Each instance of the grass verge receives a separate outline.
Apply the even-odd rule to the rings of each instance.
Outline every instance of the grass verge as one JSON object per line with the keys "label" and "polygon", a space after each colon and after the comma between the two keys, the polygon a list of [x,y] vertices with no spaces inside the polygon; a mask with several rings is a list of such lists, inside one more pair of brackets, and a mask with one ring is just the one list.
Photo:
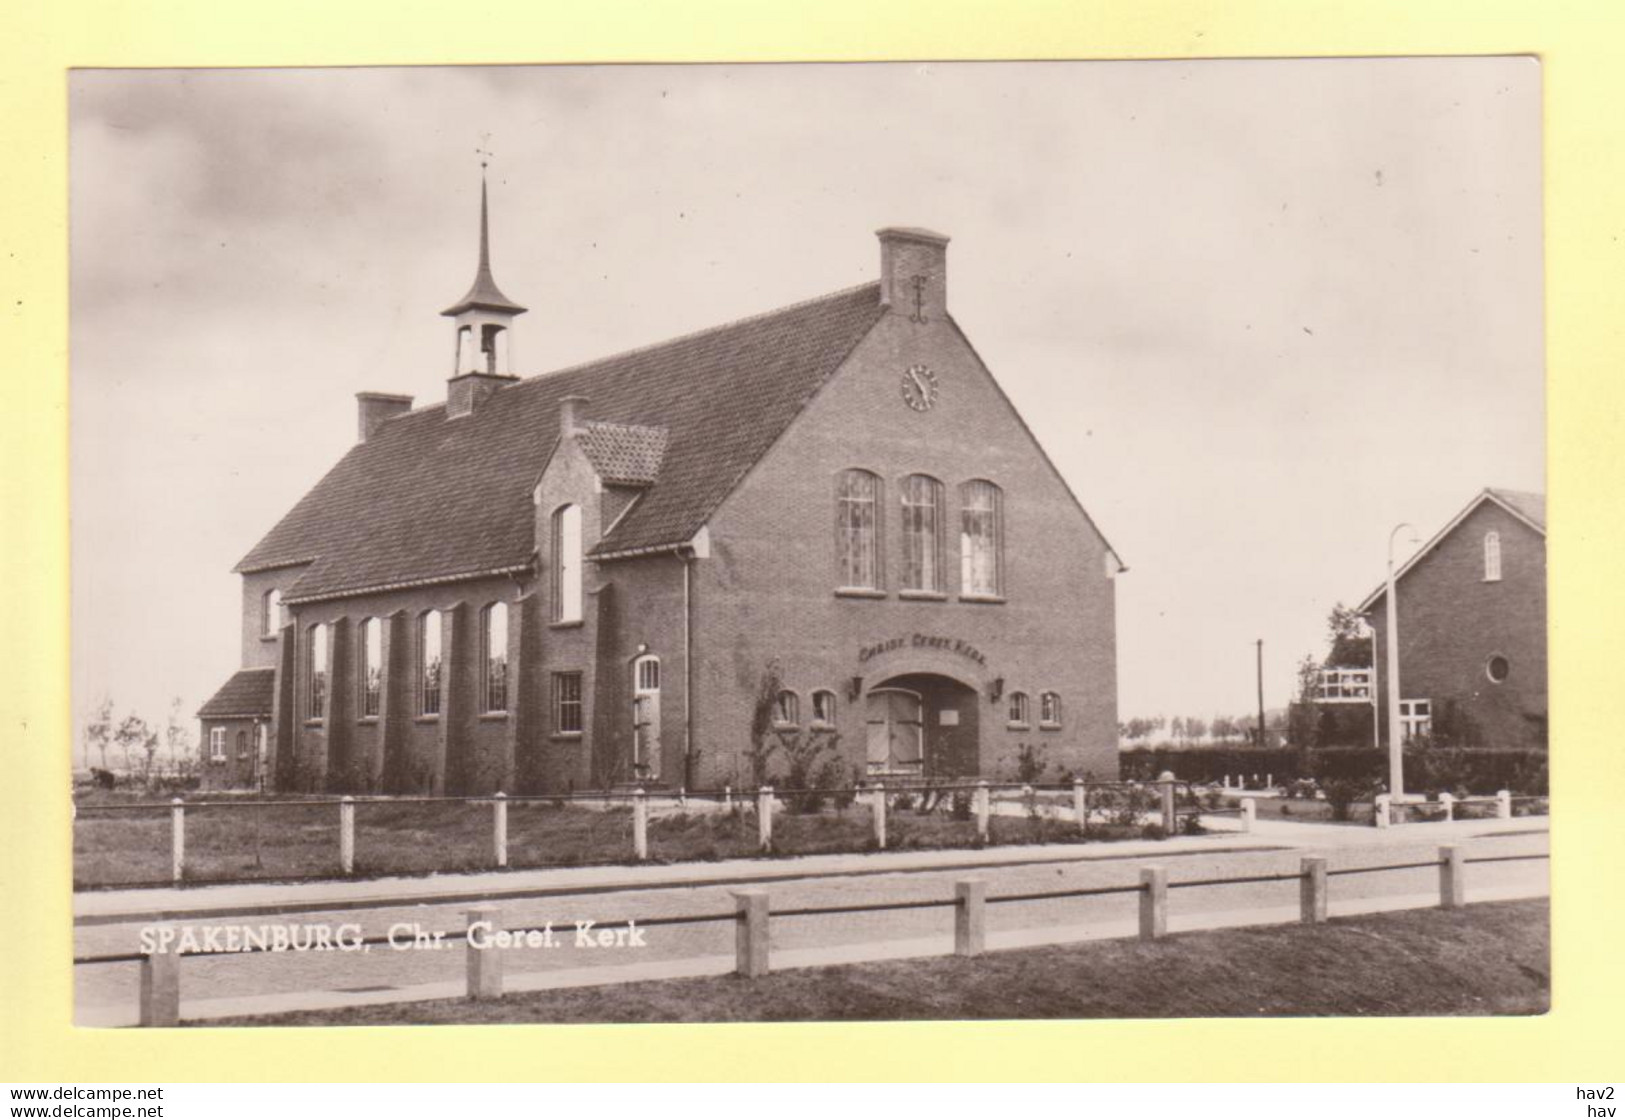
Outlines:
{"label": "grass verge", "polygon": [[644,982],[513,995],[485,1003],[451,1000],[250,1017],[208,1025],[333,1025],[664,1022],[1318,1016],[1522,1015],[1543,1013],[1549,1008],[1549,903],[1539,899],[1336,919],[1321,927],[1279,926],[1179,934],[1157,942],[1109,941],[986,954],[974,960],[946,957],[785,971],[751,982],[732,977]]}

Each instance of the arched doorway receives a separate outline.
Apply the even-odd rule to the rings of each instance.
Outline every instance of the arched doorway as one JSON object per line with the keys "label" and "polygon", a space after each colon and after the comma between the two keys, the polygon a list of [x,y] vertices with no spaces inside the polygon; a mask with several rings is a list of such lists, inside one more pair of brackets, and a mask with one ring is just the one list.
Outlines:
{"label": "arched doorway", "polygon": [[979,766],[978,745],[979,717],[978,693],[968,685],[940,674],[912,673],[890,677],[870,688],[864,697],[867,735],[867,773],[872,776],[962,777],[977,774]]}

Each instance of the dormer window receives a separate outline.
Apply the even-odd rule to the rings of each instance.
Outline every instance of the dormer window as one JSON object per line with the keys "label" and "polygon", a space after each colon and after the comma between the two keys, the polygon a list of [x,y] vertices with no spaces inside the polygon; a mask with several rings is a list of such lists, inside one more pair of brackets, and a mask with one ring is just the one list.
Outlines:
{"label": "dormer window", "polygon": [[1483,580],[1487,582],[1499,581],[1501,577],[1501,549],[1499,532],[1491,531],[1486,533],[1483,539],[1484,571]]}

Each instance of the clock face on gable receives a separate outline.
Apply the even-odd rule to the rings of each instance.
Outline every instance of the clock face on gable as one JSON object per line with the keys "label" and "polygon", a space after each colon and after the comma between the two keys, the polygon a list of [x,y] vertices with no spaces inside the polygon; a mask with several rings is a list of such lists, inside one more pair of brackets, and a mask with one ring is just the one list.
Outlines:
{"label": "clock face on gable", "polygon": [[901,380],[901,390],[904,401],[910,408],[920,412],[928,411],[935,405],[939,393],[936,375],[924,364],[914,364],[906,370]]}

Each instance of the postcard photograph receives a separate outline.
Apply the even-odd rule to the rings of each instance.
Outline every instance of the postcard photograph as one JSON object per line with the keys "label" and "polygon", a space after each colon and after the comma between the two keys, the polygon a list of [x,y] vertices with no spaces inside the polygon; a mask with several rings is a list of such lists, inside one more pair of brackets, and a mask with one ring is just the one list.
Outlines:
{"label": "postcard photograph", "polygon": [[70,76],[73,912],[74,1020],[81,1027],[1544,1014],[1550,1006],[1546,512],[1540,64],[1527,56],[1182,61],[76,70]]}

